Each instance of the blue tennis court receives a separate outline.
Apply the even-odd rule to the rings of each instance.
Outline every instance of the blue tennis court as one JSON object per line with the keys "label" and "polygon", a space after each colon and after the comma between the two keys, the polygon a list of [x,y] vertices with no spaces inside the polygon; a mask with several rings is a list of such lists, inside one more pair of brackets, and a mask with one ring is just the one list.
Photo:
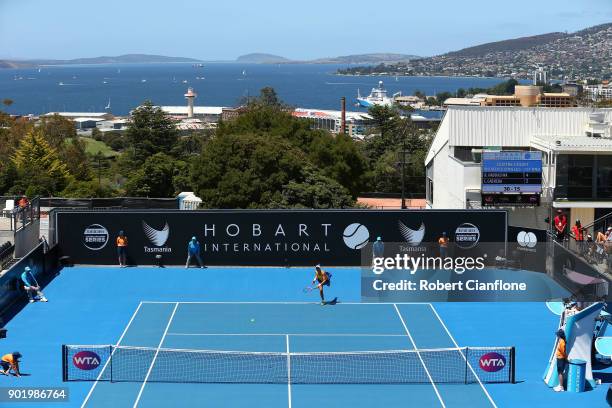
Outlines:
{"label": "blue tennis court", "polygon": [[[474,303],[360,304],[360,271],[356,268],[334,268],[334,283],[327,296],[340,298],[337,305],[319,306],[317,293],[304,294],[301,287],[313,277],[310,268],[211,268],[207,270],[174,268],[105,268],[77,267],[64,269],[45,291],[50,303],[30,305],[8,324],[9,336],[0,346],[23,353],[23,371],[30,375],[20,378],[0,378],[1,385],[38,386],[68,386],[70,391],[69,407],[158,407],[165,406],[283,407],[350,406],[359,408],[376,406],[463,407],[551,406],[570,405],[594,407],[605,406],[605,386],[584,394],[554,393],[540,380],[551,348],[557,318],[542,303]],[[61,382],[61,344],[103,344],[152,348],[287,353],[431,349],[471,346],[516,346],[517,384],[435,384],[426,379],[421,384],[214,384],[157,382],[155,355],[131,363],[145,373],[144,381],[136,382]],[[466,368],[439,359],[443,369],[451,371]],[[423,364],[433,372],[437,363],[428,360]],[[179,376],[190,376],[188,370]]]}

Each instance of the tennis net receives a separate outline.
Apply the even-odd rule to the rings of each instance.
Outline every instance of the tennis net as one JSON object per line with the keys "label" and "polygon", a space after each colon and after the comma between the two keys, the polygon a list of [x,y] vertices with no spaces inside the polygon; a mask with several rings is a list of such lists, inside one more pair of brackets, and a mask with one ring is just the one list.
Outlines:
{"label": "tennis net", "polygon": [[78,345],[63,345],[63,381],[161,382],[172,383],[240,383],[273,384],[287,383],[300,384],[389,384],[446,383],[463,384],[479,382],[490,383],[503,383],[514,382],[515,351],[513,347],[472,347],[437,349],[335,352],[252,352],[172,349],[122,346]]}

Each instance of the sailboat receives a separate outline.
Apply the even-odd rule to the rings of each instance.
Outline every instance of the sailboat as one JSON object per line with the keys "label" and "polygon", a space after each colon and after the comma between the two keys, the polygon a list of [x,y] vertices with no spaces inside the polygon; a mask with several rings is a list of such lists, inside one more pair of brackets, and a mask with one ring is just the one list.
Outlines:
{"label": "sailboat", "polygon": [[245,69],[244,71],[243,69],[242,74],[245,78],[247,74],[246,70]]}
{"label": "sailboat", "polygon": [[105,110],[110,110],[111,108],[111,101],[109,97],[108,103],[105,107]]}

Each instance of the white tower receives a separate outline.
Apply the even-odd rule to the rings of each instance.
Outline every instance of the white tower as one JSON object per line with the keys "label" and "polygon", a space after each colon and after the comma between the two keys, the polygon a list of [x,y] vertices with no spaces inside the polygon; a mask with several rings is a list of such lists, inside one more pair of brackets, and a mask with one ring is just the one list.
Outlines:
{"label": "white tower", "polygon": [[194,114],[194,100],[197,96],[198,95],[194,92],[193,88],[189,87],[186,94],[184,95],[187,100],[188,111],[187,116],[189,118],[193,118]]}

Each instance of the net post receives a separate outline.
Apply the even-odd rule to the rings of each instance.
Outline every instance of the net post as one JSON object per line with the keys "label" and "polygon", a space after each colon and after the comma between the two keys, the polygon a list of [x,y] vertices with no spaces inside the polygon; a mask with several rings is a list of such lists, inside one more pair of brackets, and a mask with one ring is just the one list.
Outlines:
{"label": "net post", "polygon": [[510,373],[510,383],[514,384],[516,383],[515,378],[515,357],[516,351],[514,346],[513,345],[510,349],[510,362],[511,366]]}
{"label": "net post", "polygon": [[289,340],[289,336],[287,333],[286,338],[286,343],[287,365],[287,374],[288,396],[288,407],[291,408],[292,404],[291,387],[291,362],[290,353]]}
{"label": "net post", "polygon": [[466,355],[465,362],[465,367],[464,380],[464,384],[468,384],[468,376],[469,358],[469,347],[465,347],[465,357]]}
{"label": "net post", "polygon": [[63,383],[68,381],[67,368],[67,347],[64,343],[62,346],[62,379]]}
{"label": "net post", "polygon": [[113,346],[111,345],[109,345],[109,356],[110,374],[110,381],[112,384],[113,380],[113,357],[112,359],[113,353]]}

